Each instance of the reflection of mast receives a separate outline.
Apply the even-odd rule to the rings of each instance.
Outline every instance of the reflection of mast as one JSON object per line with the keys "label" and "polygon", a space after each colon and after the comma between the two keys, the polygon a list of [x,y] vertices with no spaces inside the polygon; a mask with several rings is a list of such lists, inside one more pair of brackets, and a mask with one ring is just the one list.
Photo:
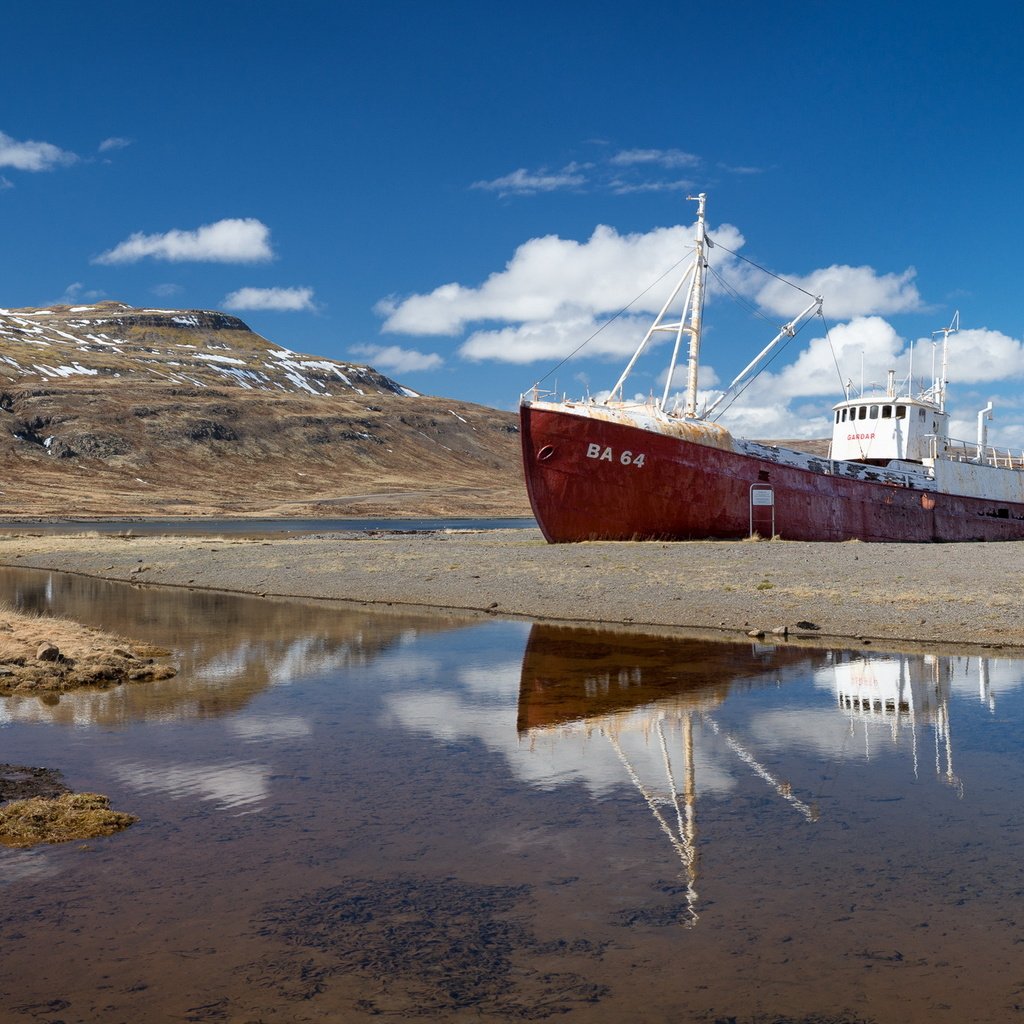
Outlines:
{"label": "reflection of mast", "polygon": [[818,820],[818,809],[806,804],[794,796],[790,783],[777,779],[740,744],[731,734],[723,732],[715,721],[708,714],[702,714],[702,720],[715,734],[723,738],[732,751],[784,799],[793,805],[810,823]]}
{"label": "reflection of mast", "polygon": [[679,803],[679,791],[675,780],[663,726],[666,715],[662,712],[655,722],[669,786],[669,800],[675,809],[677,829],[673,830],[658,806],[665,802],[664,798],[659,799],[643,782],[622,748],[615,730],[601,727],[599,731],[605,735],[634,785],[640,793],[683,864],[686,880],[686,912],[685,927],[694,927],[699,917],[695,908],[697,897],[696,887],[697,871],[695,801],[695,779],[691,717],[688,711],[681,720],[683,733],[685,818]]}

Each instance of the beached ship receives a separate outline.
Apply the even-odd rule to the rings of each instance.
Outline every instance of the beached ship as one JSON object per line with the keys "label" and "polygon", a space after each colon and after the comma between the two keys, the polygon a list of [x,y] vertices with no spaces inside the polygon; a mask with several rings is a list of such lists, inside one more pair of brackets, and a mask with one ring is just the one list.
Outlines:
{"label": "beached ship", "polygon": [[[941,368],[928,387],[912,395],[912,373],[899,389],[892,370],[884,392],[854,394],[851,386],[833,409],[833,434],[825,454],[735,437],[716,421],[722,407],[743,389],[772,353],[822,310],[822,297],[814,296],[711,405],[698,410],[698,379],[708,240],[705,223],[705,194],[700,194],[693,258],[606,400],[557,400],[535,388],[521,399],[520,414],[525,477],[533,510],[545,538],[553,543],[595,540],[674,540],[757,536],[812,541],[992,541],[1024,539],[1024,455],[988,445],[986,421],[991,417],[991,403],[979,413],[977,440],[966,442],[950,439],[946,407],[946,350],[958,318],[943,331]],[[643,402],[626,400],[623,386],[642,353],[664,331],[675,339],[663,394]],[[687,391],[681,408],[670,401],[670,390],[684,339],[689,350]],[[681,313],[672,313],[681,297]]]}

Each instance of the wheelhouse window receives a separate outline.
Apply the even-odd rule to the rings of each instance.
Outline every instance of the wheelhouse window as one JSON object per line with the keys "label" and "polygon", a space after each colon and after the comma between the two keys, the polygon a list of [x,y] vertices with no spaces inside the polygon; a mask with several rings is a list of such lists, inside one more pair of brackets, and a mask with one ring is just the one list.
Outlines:
{"label": "wheelhouse window", "polygon": [[871,405],[869,408],[869,419],[877,419],[879,415],[879,406],[875,405]]}
{"label": "wheelhouse window", "polygon": [[858,411],[858,419],[862,420],[866,418],[867,412],[867,406],[861,406]]}
{"label": "wheelhouse window", "polygon": [[907,417],[907,406],[900,405],[896,407],[896,418],[903,419]]}
{"label": "wheelhouse window", "polygon": [[888,405],[884,405],[881,410],[881,418],[892,418],[892,406]]}

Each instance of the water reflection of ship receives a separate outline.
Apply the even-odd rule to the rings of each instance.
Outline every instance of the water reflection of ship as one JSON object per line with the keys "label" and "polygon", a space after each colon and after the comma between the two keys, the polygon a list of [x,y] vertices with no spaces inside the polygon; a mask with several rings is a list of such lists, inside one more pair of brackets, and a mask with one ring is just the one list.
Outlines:
{"label": "water reflection of ship", "polygon": [[[795,796],[788,783],[777,778],[736,735],[721,727],[710,713],[723,702],[730,689],[745,682],[771,685],[785,669],[813,665],[825,659],[828,653],[796,648],[728,644],[534,624],[523,660],[517,722],[518,731],[534,745],[545,738],[579,734],[608,743],[682,864],[686,903],[678,920],[688,928],[696,924],[698,867],[696,808],[697,775],[694,751],[694,716],[726,745],[740,760],[808,821],[816,820],[816,810]],[[646,746],[655,745],[664,778],[648,782],[624,747],[623,736],[640,733]]]}
{"label": "water reflection of ship", "polygon": [[897,745],[904,734],[909,734],[915,778],[919,772],[920,738],[923,729],[930,728],[933,732],[936,775],[962,792],[962,784],[954,772],[950,701],[955,681],[976,679],[979,699],[991,711],[996,706],[991,677],[991,659],[983,657],[896,654],[865,656],[855,652],[831,652],[835,663],[821,678],[823,683],[833,682],[838,706],[849,719],[851,735],[862,735],[866,757],[870,756],[872,738],[884,736]]}
{"label": "water reflection of ship", "polygon": [[844,729],[832,715],[808,707],[785,719],[764,715],[756,733],[758,745],[776,755],[795,743],[805,750],[819,750],[829,758],[859,756],[868,761],[887,749],[912,755],[915,778],[929,730],[934,736],[935,775],[962,796],[963,787],[953,768],[952,699],[971,700],[994,712],[998,695],[1024,686],[1020,660],[1005,657],[814,650],[799,647],[728,644],[534,625],[522,664],[517,729],[532,751],[570,739],[608,744],[634,788],[640,793],[682,864],[686,896],[681,921],[691,925],[697,920],[697,783],[707,792],[715,763],[703,741],[695,752],[695,735],[719,743],[809,822],[817,819],[813,799],[804,800],[755,753],[749,741],[722,726],[714,713],[729,694],[745,686],[768,686],[792,678],[831,692],[848,727]]}

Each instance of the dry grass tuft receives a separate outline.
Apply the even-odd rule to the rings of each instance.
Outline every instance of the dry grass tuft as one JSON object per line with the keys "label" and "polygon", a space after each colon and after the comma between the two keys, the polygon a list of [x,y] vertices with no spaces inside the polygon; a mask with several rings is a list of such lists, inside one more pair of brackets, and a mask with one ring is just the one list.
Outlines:
{"label": "dry grass tuft", "polygon": [[[0,606],[0,694],[60,692],[84,686],[111,687],[129,681],[145,681],[170,678],[177,673],[173,666],[156,664],[152,659],[168,655],[170,651],[147,644],[136,644],[124,638],[87,627],[71,619],[27,614]],[[46,644],[55,646],[60,653],[54,658],[43,661],[36,653]]]}
{"label": "dry grass tuft", "polygon": [[0,844],[22,848],[44,843],[58,843],[110,835],[125,829],[139,820],[135,815],[110,810],[108,798],[99,794],[87,793],[75,794],[69,793],[53,798],[33,798],[16,801],[0,807]]}

